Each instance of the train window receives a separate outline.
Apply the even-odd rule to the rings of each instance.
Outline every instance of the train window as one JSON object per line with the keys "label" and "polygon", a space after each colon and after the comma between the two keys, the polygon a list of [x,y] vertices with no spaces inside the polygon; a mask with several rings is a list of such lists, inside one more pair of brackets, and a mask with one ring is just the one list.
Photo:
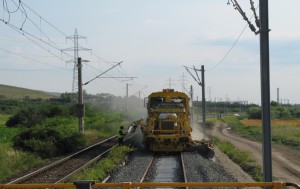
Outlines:
{"label": "train window", "polygon": [[152,97],[150,100],[150,108],[182,108],[186,107],[186,99],[181,97],[173,97],[169,100],[167,102],[166,98],[162,97]]}
{"label": "train window", "polygon": [[176,105],[178,107],[185,107],[185,102],[186,104],[185,99],[186,98],[182,98],[179,97],[175,98],[171,98],[171,100],[172,104]]}
{"label": "train window", "polygon": [[164,102],[165,104],[165,98],[161,97],[152,97],[150,101],[150,108],[156,108],[160,107]]}

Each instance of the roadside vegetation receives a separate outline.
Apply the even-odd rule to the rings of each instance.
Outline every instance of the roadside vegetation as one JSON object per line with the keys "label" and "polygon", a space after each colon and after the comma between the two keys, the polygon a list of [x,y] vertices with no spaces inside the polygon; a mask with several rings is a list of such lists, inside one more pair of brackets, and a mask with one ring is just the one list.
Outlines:
{"label": "roadside vegetation", "polygon": [[[294,149],[300,150],[300,107],[295,105],[283,105],[273,101],[271,103],[271,127],[272,142],[277,144],[281,144],[290,147]],[[221,117],[210,119],[208,121],[208,126],[215,122],[223,122],[228,124],[234,132],[242,136],[253,140],[262,141],[261,111],[261,107],[252,104],[247,107],[244,107],[244,112],[241,114],[235,114],[236,104],[232,104],[232,112],[231,109],[227,108],[227,112],[231,112],[230,115],[236,115],[234,116],[226,116],[223,113]]]}
{"label": "roadside vegetation", "polygon": [[128,154],[134,150],[133,148],[126,146],[120,146],[111,150],[106,157],[89,168],[85,169],[84,171],[79,174],[74,175],[74,176],[69,179],[68,178],[69,182],[72,182],[78,180],[104,180],[107,176],[110,173],[118,167],[122,163]]}
{"label": "roadside vegetation", "polygon": [[[300,150],[300,120],[284,120],[278,121],[280,120],[271,120],[271,128],[272,142],[294,148],[295,149]],[[221,119],[226,123],[229,124],[232,130],[236,133],[247,138],[259,141],[262,141],[262,133],[261,120],[246,119],[242,119],[238,117],[225,117]]]}
{"label": "roadside vegetation", "polygon": [[[281,105],[273,101],[271,103],[271,127],[272,143],[284,145],[291,148],[291,150],[300,150],[300,106],[285,105]],[[236,114],[233,110],[231,113],[223,114],[217,118],[208,119],[207,124],[208,128],[212,128],[215,123],[224,123],[228,124],[231,128],[231,130],[239,135],[249,139],[258,141],[262,141],[261,109],[262,108],[256,105],[251,105],[244,109],[243,113]],[[218,148],[236,163],[256,181],[262,181],[261,167],[256,163],[253,156],[249,152],[238,149],[229,141],[221,140],[218,138],[214,137],[214,142]],[[230,113],[230,108],[226,110]]]}
{"label": "roadside vegetation", "polygon": [[[129,110],[127,115],[123,109],[112,104],[107,103],[109,97],[111,102],[115,98],[121,100],[125,100],[108,94],[97,96],[97,100],[95,96],[89,96],[85,93],[86,100],[85,107],[85,132],[81,134],[78,130],[78,119],[76,115],[76,107],[70,103],[72,95],[68,93],[63,93],[60,98],[51,100],[33,99],[29,98],[16,100],[5,97],[0,97],[0,183],[13,176],[26,170],[45,164],[52,160],[80,149],[88,145],[117,134],[120,125],[126,126],[137,117]],[[121,149],[122,152],[131,151],[128,149]],[[112,154],[118,157],[118,152]],[[118,107],[119,110],[113,109]]]}
{"label": "roadside vegetation", "polygon": [[236,148],[233,144],[226,140],[221,140],[215,137],[213,137],[214,143],[222,152],[228,156],[231,160],[237,164],[246,172],[256,181],[259,182],[263,181],[263,177],[261,168],[256,162],[254,158],[251,154],[251,153],[246,151],[242,151]]}

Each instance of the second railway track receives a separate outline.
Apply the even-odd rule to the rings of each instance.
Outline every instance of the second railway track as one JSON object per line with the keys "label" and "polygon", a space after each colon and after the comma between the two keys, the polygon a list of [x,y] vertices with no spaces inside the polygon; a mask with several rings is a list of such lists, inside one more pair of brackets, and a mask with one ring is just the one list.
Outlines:
{"label": "second railway track", "polygon": [[111,149],[116,146],[118,143],[115,135],[112,137],[107,139],[101,142],[91,146],[78,152],[47,166],[33,172],[19,178],[9,182],[8,184],[15,184],[38,183],[57,183],[62,182],[70,176],[75,173],[89,165],[93,162],[100,158]]}

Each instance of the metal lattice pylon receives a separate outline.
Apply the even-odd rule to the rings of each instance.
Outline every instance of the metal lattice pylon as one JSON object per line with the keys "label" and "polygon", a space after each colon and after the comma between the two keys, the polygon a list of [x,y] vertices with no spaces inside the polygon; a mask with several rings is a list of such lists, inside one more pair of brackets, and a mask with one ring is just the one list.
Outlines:
{"label": "metal lattice pylon", "polygon": [[72,100],[71,98],[72,103],[76,104],[78,100],[75,94],[78,92],[78,73],[77,69],[78,63],[77,61],[79,56],[79,50],[90,50],[92,49],[88,49],[80,47],[79,46],[78,39],[83,39],[87,37],[79,36],[76,28],[75,27],[75,32],[73,36],[70,36],[66,38],[69,39],[73,40],[74,44],[74,47],[69,48],[62,50],[65,51],[74,51],[74,59],[66,62],[72,62],[74,63],[73,74],[72,91]]}

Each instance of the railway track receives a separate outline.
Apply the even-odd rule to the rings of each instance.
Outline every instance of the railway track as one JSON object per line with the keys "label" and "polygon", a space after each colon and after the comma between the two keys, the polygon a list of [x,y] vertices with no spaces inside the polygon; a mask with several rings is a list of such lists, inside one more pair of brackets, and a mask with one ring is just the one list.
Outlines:
{"label": "railway track", "polygon": [[19,184],[40,183],[58,183],[62,182],[74,174],[78,172],[104,156],[108,152],[113,148],[118,145],[117,136],[112,137],[91,146],[71,155],[49,165],[35,171],[26,175],[9,182],[8,184]]}
{"label": "railway track", "polygon": [[148,165],[145,171],[140,180],[141,184],[143,182],[187,182],[186,172],[184,164],[183,155],[183,153],[177,153],[175,154],[157,154],[153,155],[151,159],[149,160]]}

